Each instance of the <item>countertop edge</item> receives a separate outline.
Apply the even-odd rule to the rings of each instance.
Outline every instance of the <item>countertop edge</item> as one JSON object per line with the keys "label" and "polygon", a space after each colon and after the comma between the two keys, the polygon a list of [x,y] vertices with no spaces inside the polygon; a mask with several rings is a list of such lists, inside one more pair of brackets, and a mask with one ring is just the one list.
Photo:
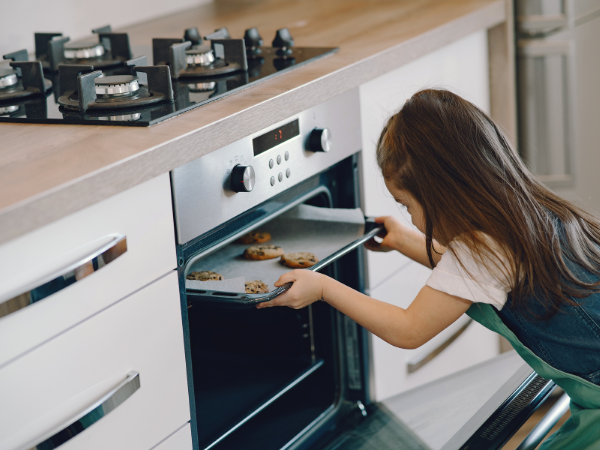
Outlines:
{"label": "countertop edge", "polygon": [[108,198],[218,149],[267,126],[345,92],[446,45],[480,30],[492,28],[506,20],[505,1],[498,1],[394,46],[239,112],[113,164],[10,206],[0,211],[0,245]]}

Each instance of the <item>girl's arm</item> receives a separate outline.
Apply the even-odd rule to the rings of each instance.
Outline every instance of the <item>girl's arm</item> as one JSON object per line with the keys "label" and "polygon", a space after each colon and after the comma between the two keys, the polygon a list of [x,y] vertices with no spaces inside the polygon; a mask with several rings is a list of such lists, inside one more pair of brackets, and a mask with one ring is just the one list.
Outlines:
{"label": "girl's arm", "polygon": [[407,349],[414,349],[424,344],[455,321],[468,309],[473,302],[432,289],[427,286],[423,287],[407,310],[366,296],[322,274],[302,269],[283,274],[274,286],[280,286],[289,282],[295,283],[288,291],[271,301],[257,305],[259,309],[272,306],[286,306],[298,309],[322,299],[346,315],[377,336],[394,346]]}
{"label": "girl's arm", "polygon": [[[380,243],[373,238],[365,243],[365,247],[371,251],[386,252],[393,250],[398,251],[413,260],[429,268],[432,268],[427,257],[425,235],[417,230],[404,224],[392,216],[376,217],[375,222],[384,224],[385,230],[378,237],[383,238]],[[434,240],[434,248],[437,253],[433,252],[434,262],[438,262],[446,248]]]}

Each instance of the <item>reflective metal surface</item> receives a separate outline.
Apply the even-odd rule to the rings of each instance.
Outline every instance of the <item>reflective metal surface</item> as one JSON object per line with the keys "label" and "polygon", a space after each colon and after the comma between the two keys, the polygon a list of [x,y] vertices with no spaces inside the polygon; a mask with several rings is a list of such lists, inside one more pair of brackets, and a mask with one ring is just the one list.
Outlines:
{"label": "reflective metal surface", "polygon": [[542,441],[545,437],[552,429],[569,409],[570,399],[565,392],[537,425],[534,428],[523,442],[519,446],[516,450],[534,450]]}
{"label": "reflective metal surface", "polygon": [[142,114],[138,113],[133,113],[131,114],[116,115],[104,116],[98,117],[99,120],[112,121],[120,122],[127,121],[135,121],[140,119]]}
{"label": "reflective metal surface", "polygon": [[19,106],[15,105],[11,105],[11,106],[0,107],[0,115],[7,114],[19,110]]}
{"label": "reflective metal surface", "polygon": [[[360,150],[362,145],[360,131],[360,111],[358,90],[352,90],[284,120],[264,128],[242,139],[176,169],[171,172],[178,243],[183,244],[229,220],[243,212],[279,194],[313,176]],[[255,157],[251,141],[272,128],[299,119],[299,135]],[[256,184],[251,192],[237,193],[230,189],[230,171],[237,165],[252,165],[255,172]],[[307,139],[314,128],[322,128],[326,125],[336,137],[336,151],[314,153],[307,149]],[[287,151],[289,159],[282,158],[281,164],[270,167],[270,160],[277,160],[277,156],[285,156]],[[279,172],[286,173],[290,168],[290,176],[278,181]]]}
{"label": "reflective metal surface", "polygon": [[[54,93],[41,101],[31,102],[8,115],[0,115],[0,122],[74,124],[136,126],[141,127],[156,124],[207,103],[244,89],[253,83],[263,81],[336,52],[337,48],[294,48],[294,58],[287,58],[284,65],[282,60],[271,47],[262,47],[259,57],[251,57],[248,61],[248,70],[216,78],[197,77],[173,80],[174,102],[163,102],[159,104],[140,106],[133,106],[127,110],[127,114],[139,114],[139,120],[105,120],[105,116],[118,117],[126,112],[116,113],[114,109],[103,109],[104,114],[91,114],[89,110],[85,113],[74,112],[61,107],[58,101],[60,94],[58,77],[54,77],[53,81],[55,88]],[[92,58],[87,61],[97,70],[109,53],[96,41],[67,43],[65,51],[73,52],[98,47],[95,51],[76,55],[81,59],[70,59],[66,61],[82,61],[86,55]],[[133,48],[134,57],[148,55],[148,64],[152,64],[151,57],[147,47]],[[123,67],[102,68],[106,77],[125,73]],[[204,48],[197,48],[195,55],[204,54],[203,58],[212,58],[206,55],[210,50],[209,45]],[[139,90],[144,90],[146,85],[142,79]],[[101,51],[105,51],[104,55],[96,57]]]}
{"label": "reflective metal surface", "polygon": [[100,77],[95,80],[95,90],[97,95],[101,97],[111,97],[135,94],[141,89],[137,77],[127,76],[112,77],[106,76],[104,77]]}
{"label": "reflective metal surface", "polygon": [[76,49],[78,48],[66,49],[64,50],[64,54],[65,58],[70,59],[81,59],[96,58],[104,55],[105,51],[104,47],[100,44],[92,47],[82,48]]}
{"label": "reflective metal surface", "polygon": [[3,76],[0,76],[0,89],[12,86],[18,83],[18,78],[16,74],[17,73],[10,73]]}
{"label": "reflective metal surface", "polygon": [[140,388],[140,377],[138,371],[132,371],[127,374],[127,378],[95,403],[71,418],[65,421],[50,431],[41,436],[37,437],[16,450],[38,450],[55,449],[92,426],[119,406]]}
{"label": "reflective metal surface", "polygon": [[0,297],[0,318],[4,317],[44,299],[81,280],[109,264],[127,251],[127,241],[125,235],[115,235],[111,241],[87,256],[42,278],[32,281],[29,285],[20,287],[18,292],[8,292],[4,298]]}
{"label": "reflective metal surface", "polygon": [[186,61],[187,65],[195,66],[196,65],[206,66],[209,65],[215,61],[215,57],[211,49],[210,51],[201,53],[186,53]]}

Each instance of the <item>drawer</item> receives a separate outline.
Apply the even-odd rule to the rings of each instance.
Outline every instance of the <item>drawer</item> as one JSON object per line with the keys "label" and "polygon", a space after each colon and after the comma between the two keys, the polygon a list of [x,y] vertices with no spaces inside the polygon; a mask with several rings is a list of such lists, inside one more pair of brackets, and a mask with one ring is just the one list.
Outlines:
{"label": "drawer", "polygon": [[191,435],[191,427],[189,423],[184,426],[171,435],[166,439],[162,442],[156,446],[151,449],[153,450],[192,450],[193,448],[192,440]]}
{"label": "drawer", "polygon": [[[497,335],[472,321],[460,334],[461,329],[469,322],[469,318],[465,315],[420,348],[411,350],[397,348],[374,336],[372,340],[372,351],[375,392],[375,400],[379,401],[476,364],[499,354],[499,345]],[[431,270],[412,261],[402,270],[370,292],[372,297],[404,308],[408,307],[428,279]],[[433,353],[437,355],[417,368],[413,362],[423,361],[423,357]],[[434,351],[449,341],[448,346],[438,353]],[[410,364],[414,368],[409,371]]]}
{"label": "drawer", "polygon": [[[190,419],[186,371],[177,276],[174,271],[151,285],[42,345],[0,370],[0,448],[7,450],[31,448],[47,437],[71,424],[104,397],[125,381],[128,374],[138,373],[139,388],[135,391],[135,384],[129,386],[128,397],[121,391],[109,403],[110,413],[95,410],[69,429],[76,430],[83,424],[85,429],[61,446],[61,450],[126,449],[148,450]],[[90,416],[100,418],[94,424]]]}
{"label": "drawer", "polygon": [[[0,247],[0,368],[18,356],[64,331],[176,268],[175,244],[169,176],[165,174],[12,241]],[[67,281],[59,280],[65,288],[34,303],[25,295],[20,309],[17,301],[9,300],[17,295],[28,291],[62,273],[67,273]],[[87,262],[82,269],[72,269],[105,249],[109,249],[102,258],[98,258],[97,271],[84,272],[93,265]],[[41,297],[52,290],[43,287],[34,291],[34,296]],[[121,237],[125,240],[112,247]]]}

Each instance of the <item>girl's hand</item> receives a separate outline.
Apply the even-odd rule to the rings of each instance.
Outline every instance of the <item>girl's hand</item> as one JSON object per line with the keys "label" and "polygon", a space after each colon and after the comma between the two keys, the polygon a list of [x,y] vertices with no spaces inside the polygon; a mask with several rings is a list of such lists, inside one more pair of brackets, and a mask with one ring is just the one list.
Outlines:
{"label": "girl's hand", "polygon": [[259,303],[255,308],[260,309],[275,306],[287,306],[295,309],[299,309],[309,305],[323,298],[324,281],[327,277],[319,273],[304,269],[297,269],[289,272],[281,276],[274,284],[277,288],[289,282],[293,282],[292,288],[272,300],[268,302]]}
{"label": "girl's hand", "polygon": [[374,219],[376,223],[384,225],[385,229],[376,236],[383,239],[379,244],[373,237],[363,245],[369,250],[379,252],[388,252],[394,250],[401,251],[402,244],[409,239],[413,238],[414,230],[405,225],[395,218],[391,216],[385,216]]}

